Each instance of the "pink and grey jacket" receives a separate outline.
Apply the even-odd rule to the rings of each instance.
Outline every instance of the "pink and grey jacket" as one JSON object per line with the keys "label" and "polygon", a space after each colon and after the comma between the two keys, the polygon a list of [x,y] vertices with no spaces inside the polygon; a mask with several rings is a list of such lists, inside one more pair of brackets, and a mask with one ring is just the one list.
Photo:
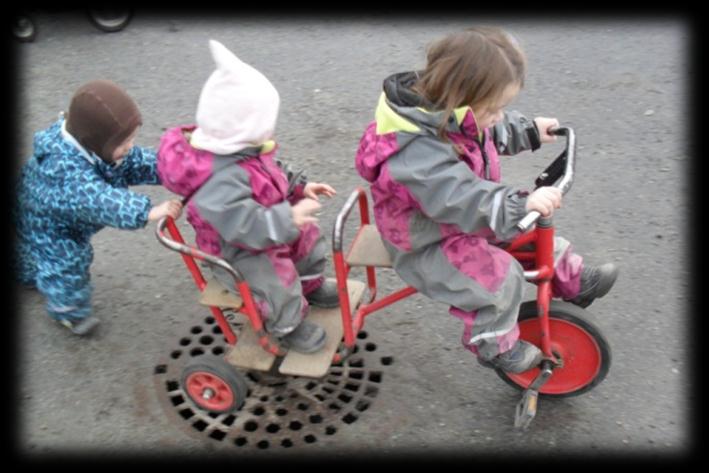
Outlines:
{"label": "pink and grey jacket", "polygon": [[171,128],[163,135],[158,152],[158,173],[164,186],[171,191],[189,199],[186,209],[187,219],[195,229],[197,246],[207,253],[230,260],[240,250],[258,253],[273,247],[290,243],[299,237],[300,233],[293,221],[290,204],[301,198],[306,178],[299,173],[294,173],[286,166],[274,159],[276,144],[271,141],[261,147],[246,148],[232,155],[222,156],[194,148],[189,144],[189,134],[195,129],[194,125]]}
{"label": "pink and grey jacket", "polygon": [[399,251],[406,252],[419,249],[461,232],[507,241],[516,235],[515,225],[525,215],[526,193],[500,183],[499,154],[513,154],[540,147],[539,137],[533,122],[515,112],[506,114],[504,121],[491,129],[479,130],[469,106],[456,109],[447,127],[449,139],[464,152],[460,155],[451,143],[445,143],[436,135],[443,113],[425,109],[422,99],[408,89],[417,74],[412,72],[392,75],[385,82],[373,122],[369,125],[361,140],[356,157],[356,168],[361,176],[370,183],[374,202],[374,215],[383,238]]}
{"label": "pink and grey jacket", "polygon": [[508,113],[503,122],[490,129],[479,130],[470,107],[457,108],[446,126],[449,143],[437,135],[443,112],[433,110],[409,88],[417,78],[416,72],[394,74],[385,81],[373,122],[366,128],[356,155],[356,170],[370,183],[375,221],[386,247],[392,258],[393,268],[402,279],[426,296],[449,305],[451,313],[465,321],[464,345],[487,360],[510,348],[518,337],[517,315],[522,296],[523,270],[518,262],[497,245],[517,235],[516,224],[526,213],[527,193],[501,184],[498,154],[512,154],[539,147],[539,136],[533,123],[517,113]]}

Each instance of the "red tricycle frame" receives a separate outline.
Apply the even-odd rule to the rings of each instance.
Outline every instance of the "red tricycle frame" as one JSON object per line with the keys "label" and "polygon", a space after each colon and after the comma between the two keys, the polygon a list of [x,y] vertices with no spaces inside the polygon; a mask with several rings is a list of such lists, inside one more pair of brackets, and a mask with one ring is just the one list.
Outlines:
{"label": "red tricycle frame", "polygon": [[[346,282],[349,276],[351,268],[342,247],[342,228],[355,200],[359,204],[360,226],[353,240],[358,239],[365,225],[370,225],[369,209],[367,193],[363,188],[357,188],[351,195],[338,218],[333,236],[333,258],[340,299],[344,330],[344,346],[349,350],[354,346],[357,333],[364,327],[366,317],[418,292],[414,287],[408,286],[388,294],[380,299],[376,299],[378,295],[375,266],[366,266],[366,278],[370,296],[369,301],[360,305],[353,314],[349,303]],[[504,249],[520,262],[535,262],[535,269],[525,272],[525,279],[538,285],[537,300],[541,318],[542,330],[542,350],[546,358],[555,362],[550,342],[548,324],[549,302],[551,298],[551,280],[554,274],[553,246],[554,242],[554,228],[549,218],[536,226],[532,231],[519,235]],[[523,251],[519,249],[535,243],[535,251]]]}
{"label": "red tricycle frame", "polygon": [[[539,367],[517,374],[496,370],[503,380],[524,392],[516,411],[515,426],[527,427],[535,415],[538,394],[554,397],[574,396],[591,389],[604,379],[610,364],[610,347],[602,334],[583,309],[567,302],[552,301],[551,281],[554,275],[554,227],[551,217],[543,217],[533,210],[517,225],[520,235],[503,248],[528,269],[524,271],[524,279],[537,285],[536,300],[522,303],[519,317],[520,337],[538,345],[545,355]],[[348,257],[365,228],[372,227],[366,190],[358,188],[352,192],[337,217],[333,228],[332,241],[333,258],[340,304],[343,337],[332,359],[332,363],[339,363],[353,353],[357,336],[364,326],[366,317],[419,292],[409,285],[379,298],[375,268],[392,266],[389,261],[355,265],[365,268],[369,298],[353,309],[346,284],[352,267],[348,262]],[[283,356],[287,353],[266,331],[247,282],[238,270],[224,260],[186,244],[172,218],[166,217],[158,222],[156,233],[159,241],[165,246],[180,253],[198,289],[203,293],[208,284],[196,261],[223,268],[233,277],[236,289],[241,297],[241,305],[231,308],[246,315],[261,347],[275,356]],[[566,149],[537,179],[538,186],[554,183],[565,195],[574,180],[575,137],[571,128],[557,128],[549,132],[566,137]],[[246,392],[245,384],[220,371],[199,365],[187,373],[207,371],[214,382],[229,385],[231,391],[242,403]],[[345,223],[356,203],[359,207],[360,224],[346,255],[342,248]],[[235,345],[239,341],[221,307],[208,304],[211,311],[228,344]],[[209,400],[196,395],[191,397],[205,408],[213,408]],[[240,403],[223,402],[225,411]],[[557,372],[550,384],[552,371]],[[380,240],[378,246],[386,254]]]}

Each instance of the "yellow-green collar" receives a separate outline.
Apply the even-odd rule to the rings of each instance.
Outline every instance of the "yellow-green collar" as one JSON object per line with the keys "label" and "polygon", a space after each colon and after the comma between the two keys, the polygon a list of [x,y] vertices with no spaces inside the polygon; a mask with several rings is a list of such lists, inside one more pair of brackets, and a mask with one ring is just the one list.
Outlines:
{"label": "yellow-green collar", "polygon": [[456,108],[453,111],[454,116],[456,117],[456,121],[459,126],[463,124],[461,123],[463,122],[469,110],[472,115],[472,108],[469,106],[464,106]]}
{"label": "yellow-green collar", "polygon": [[271,152],[276,146],[276,142],[273,140],[269,140],[267,141],[261,145],[261,153],[264,154]]}
{"label": "yellow-green collar", "polygon": [[375,119],[377,124],[376,133],[380,135],[394,131],[419,132],[420,128],[412,122],[404,118],[395,112],[387,103],[385,93],[381,93],[375,113]]}

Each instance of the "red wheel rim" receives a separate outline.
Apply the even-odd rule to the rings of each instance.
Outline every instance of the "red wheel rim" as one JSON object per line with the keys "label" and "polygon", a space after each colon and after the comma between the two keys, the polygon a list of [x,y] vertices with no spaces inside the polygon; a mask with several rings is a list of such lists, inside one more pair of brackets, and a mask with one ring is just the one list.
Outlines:
{"label": "red wheel rim", "polygon": [[234,399],[234,395],[228,384],[219,377],[211,373],[201,371],[190,374],[185,381],[185,387],[189,395],[199,406],[209,410],[222,411],[228,410],[232,406]]}
{"label": "red wheel rim", "polygon": [[[555,368],[550,379],[540,388],[540,393],[547,394],[564,394],[576,391],[592,383],[602,367],[602,357],[600,347],[592,335],[582,327],[563,319],[549,318],[550,331],[553,335],[551,343],[552,351],[562,362],[562,366]],[[541,347],[541,332],[538,318],[524,320],[519,323],[520,333],[520,338]],[[527,388],[540,372],[539,367],[519,374],[507,373],[508,377],[523,388]]]}

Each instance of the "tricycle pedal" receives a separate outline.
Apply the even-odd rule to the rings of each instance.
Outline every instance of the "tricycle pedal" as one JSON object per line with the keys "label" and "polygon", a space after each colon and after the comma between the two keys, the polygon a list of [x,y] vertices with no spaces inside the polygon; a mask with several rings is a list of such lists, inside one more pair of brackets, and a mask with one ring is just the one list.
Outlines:
{"label": "tricycle pedal", "polygon": [[515,419],[515,427],[526,429],[534,418],[536,414],[538,397],[538,391],[548,380],[552,374],[553,364],[552,360],[545,359],[541,364],[540,371],[538,375],[524,392],[522,398],[516,406]]}
{"label": "tricycle pedal", "polygon": [[521,428],[526,429],[534,418],[537,410],[538,392],[532,389],[528,389],[524,391],[522,398],[519,402],[516,407],[514,424],[516,428]]}

